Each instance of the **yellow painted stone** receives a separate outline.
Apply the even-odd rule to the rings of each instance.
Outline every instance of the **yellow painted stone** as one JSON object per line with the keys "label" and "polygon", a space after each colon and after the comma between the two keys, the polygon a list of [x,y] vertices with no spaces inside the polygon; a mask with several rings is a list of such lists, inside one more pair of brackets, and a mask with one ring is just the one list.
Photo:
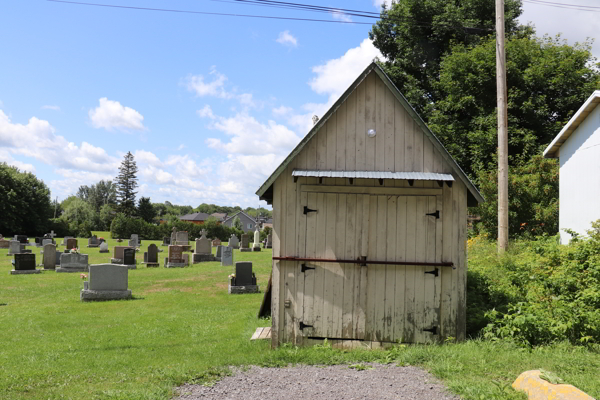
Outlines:
{"label": "yellow painted stone", "polygon": [[595,400],[595,399],[573,386],[565,384],[553,384],[540,378],[541,371],[537,370],[533,370],[531,371],[526,371],[519,376],[512,385],[513,388],[519,391],[524,391],[528,396],[528,400]]}

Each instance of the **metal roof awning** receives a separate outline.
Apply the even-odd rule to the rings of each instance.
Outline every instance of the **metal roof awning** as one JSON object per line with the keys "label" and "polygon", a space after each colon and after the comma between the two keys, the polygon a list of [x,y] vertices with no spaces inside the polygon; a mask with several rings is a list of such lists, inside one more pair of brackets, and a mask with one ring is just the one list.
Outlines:
{"label": "metal roof awning", "polygon": [[400,172],[378,171],[338,171],[316,170],[294,170],[291,176],[298,177],[336,178],[367,179],[381,179],[404,180],[446,181],[455,181],[454,177],[450,174],[423,172]]}

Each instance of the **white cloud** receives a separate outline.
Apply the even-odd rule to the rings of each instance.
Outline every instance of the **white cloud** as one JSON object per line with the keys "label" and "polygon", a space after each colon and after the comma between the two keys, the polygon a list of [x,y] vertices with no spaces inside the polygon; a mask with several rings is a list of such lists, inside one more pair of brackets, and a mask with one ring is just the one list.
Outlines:
{"label": "white cloud", "polygon": [[284,116],[289,114],[294,110],[290,107],[288,107],[281,105],[280,107],[274,108],[272,110],[273,115],[281,117],[282,116]]}
{"label": "white cloud", "polygon": [[136,163],[142,164],[146,164],[151,165],[157,167],[161,167],[163,164],[157,156],[153,153],[148,151],[142,150],[137,150],[134,154],[134,158],[136,161]]}
{"label": "white cloud", "polygon": [[288,30],[287,30],[280,33],[279,36],[275,41],[283,45],[291,47],[297,47],[298,43],[297,38],[292,35]]}
{"label": "white cloud", "polygon": [[94,109],[89,110],[88,114],[92,125],[96,128],[103,128],[111,132],[115,128],[123,131],[132,130],[142,131],[146,129],[143,124],[144,117],[137,111],[129,107],[122,106],[118,101],[109,100],[105,97],[99,99],[99,106]]}
{"label": "white cloud", "polygon": [[331,13],[334,19],[346,22],[351,22],[353,21],[350,15],[347,14],[341,11],[335,11]]}
{"label": "white cloud", "polygon": [[41,107],[41,109],[45,109],[49,110],[60,111],[60,107],[55,105],[45,105]]}
{"label": "white cloud", "polygon": [[180,144],[177,149],[179,151],[180,151],[186,148],[187,146],[184,144]]}
{"label": "white cloud", "polygon": [[[205,82],[205,77],[202,75],[189,75],[185,80],[185,85],[188,91],[195,93],[199,97],[209,96],[224,99],[237,99],[242,105],[254,107],[256,106],[253,100],[253,95],[249,93],[238,94],[235,88],[231,91],[226,89],[225,86],[228,79],[224,74],[218,72],[214,66],[211,68],[210,75],[215,77],[209,82]],[[204,115],[199,116],[204,117]]]}
{"label": "white cloud", "polygon": [[198,116],[199,116],[202,118],[207,118],[214,119],[215,117],[213,113],[212,109],[210,105],[205,105],[203,108],[197,111]]}
{"label": "white cloud", "polygon": [[7,163],[8,165],[17,167],[22,171],[30,172],[35,173],[37,168],[31,164],[22,162],[18,160],[15,160],[7,149],[0,148],[0,160]]}
{"label": "white cloud", "polygon": [[381,8],[381,7],[384,3],[389,7],[391,3],[391,0],[373,0],[373,4],[379,11]]}

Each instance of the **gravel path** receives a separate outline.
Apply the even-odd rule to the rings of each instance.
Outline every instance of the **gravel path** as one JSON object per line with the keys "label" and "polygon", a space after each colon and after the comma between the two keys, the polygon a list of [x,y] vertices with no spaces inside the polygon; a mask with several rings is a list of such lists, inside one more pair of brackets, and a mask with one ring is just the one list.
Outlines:
{"label": "gravel path", "polygon": [[458,400],[459,398],[449,394],[443,385],[427,372],[415,367],[398,367],[393,365],[365,364],[372,368],[363,370],[352,369],[345,365],[320,367],[314,366],[299,366],[284,368],[268,368],[252,367],[246,372],[236,371],[233,376],[226,377],[211,387],[196,385],[186,385],[179,387],[177,400],[215,399],[224,400],[232,399],[241,400],[277,399],[296,400],[330,400],[341,399],[348,400],[369,399],[386,400],[390,399],[439,400]]}

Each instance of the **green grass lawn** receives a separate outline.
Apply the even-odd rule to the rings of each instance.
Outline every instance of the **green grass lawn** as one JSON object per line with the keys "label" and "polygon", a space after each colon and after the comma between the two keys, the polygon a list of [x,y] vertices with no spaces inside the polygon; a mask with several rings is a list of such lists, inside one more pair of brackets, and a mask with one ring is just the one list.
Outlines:
{"label": "green grass lawn", "polygon": [[[325,347],[302,349],[287,347],[272,351],[267,341],[249,341],[256,327],[269,325],[271,321],[255,319],[263,294],[227,295],[227,276],[233,269],[215,262],[198,264],[183,269],[147,268],[141,263],[143,252],[137,253],[138,269],[129,271],[129,286],[134,296],[134,300],[82,303],[78,298],[83,284],[79,273],[67,274],[47,272],[37,275],[10,275],[11,264],[6,249],[0,249],[0,319],[0,399],[168,399],[174,387],[185,382],[208,382],[221,376],[229,365],[250,365],[282,366],[291,363],[326,364],[333,363],[379,361],[423,366],[442,379],[455,392],[468,399],[514,399],[525,398],[510,389],[510,384],[523,370],[541,368],[552,371],[596,398],[600,398],[600,355],[592,351],[564,344],[527,350],[507,344],[476,341],[438,346],[399,346],[387,351],[340,351]],[[266,286],[270,269],[271,250],[258,253],[234,253],[234,261],[252,261],[261,289]],[[78,239],[82,253],[89,254],[90,264],[109,262],[116,240],[108,239],[110,254],[100,254],[98,248],[86,249],[87,239]],[[37,264],[41,263],[40,248],[30,247],[36,255]],[[166,250],[158,256],[162,266],[167,247],[158,247]],[[161,243],[143,240],[142,252],[150,243]],[[104,232],[98,236],[110,237]]]}

